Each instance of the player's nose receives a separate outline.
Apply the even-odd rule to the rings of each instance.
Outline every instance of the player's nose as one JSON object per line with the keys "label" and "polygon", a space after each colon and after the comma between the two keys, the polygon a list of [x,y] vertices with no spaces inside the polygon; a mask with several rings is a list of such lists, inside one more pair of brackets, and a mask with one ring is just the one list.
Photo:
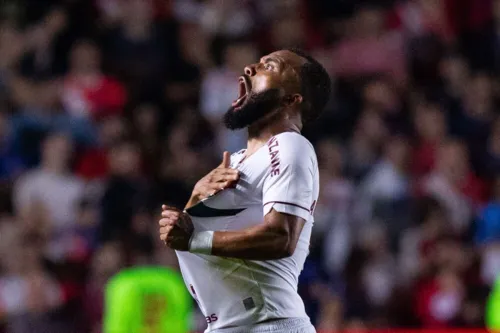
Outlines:
{"label": "player's nose", "polygon": [[255,65],[249,65],[244,68],[244,73],[248,76],[254,76],[256,73]]}

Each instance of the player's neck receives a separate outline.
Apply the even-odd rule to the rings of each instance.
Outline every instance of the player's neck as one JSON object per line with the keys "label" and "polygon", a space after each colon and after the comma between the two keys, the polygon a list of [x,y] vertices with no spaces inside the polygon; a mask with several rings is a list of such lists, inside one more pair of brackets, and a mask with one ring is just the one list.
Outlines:
{"label": "player's neck", "polygon": [[285,132],[293,132],[300,133],[301,129],[301,125],[295,122],[287,121],[281,121],[277,122],[274,122],[265,126],[256,127],[250,126],[248,129],[248,137],[246,153],[247,157],[251,155],[264,145],[269,141],[271,137]]}

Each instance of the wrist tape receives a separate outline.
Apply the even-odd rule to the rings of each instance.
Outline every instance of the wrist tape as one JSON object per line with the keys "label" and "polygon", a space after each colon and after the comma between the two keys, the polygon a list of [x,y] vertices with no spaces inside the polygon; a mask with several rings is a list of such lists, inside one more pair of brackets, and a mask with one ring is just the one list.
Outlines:
{"label": "wrist tape", "polygon": [[189,252],[196,253],[205,254],[210,255],[212,251],[212,246],[214,231],[202,231],[200,232],[194,232],[190,240],[189,245]]}

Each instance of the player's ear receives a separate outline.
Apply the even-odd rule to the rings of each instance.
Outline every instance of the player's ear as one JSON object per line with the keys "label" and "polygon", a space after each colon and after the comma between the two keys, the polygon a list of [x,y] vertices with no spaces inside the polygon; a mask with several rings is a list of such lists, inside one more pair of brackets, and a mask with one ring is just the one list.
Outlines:
{"label": "player's ear", "polygon": [[285,99],[285,105],[289,106],[298,105],[302,104],[303,100],[303,96],[300,94],[296,93],[296,94],[286,96]]}

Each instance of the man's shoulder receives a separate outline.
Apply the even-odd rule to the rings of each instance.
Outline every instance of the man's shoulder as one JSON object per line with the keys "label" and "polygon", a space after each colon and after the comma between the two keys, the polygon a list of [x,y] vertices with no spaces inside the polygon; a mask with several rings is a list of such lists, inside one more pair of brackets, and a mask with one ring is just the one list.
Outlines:
{"label": "man's shoulder", "polygon": [[280,154],[282,159],[291,161],[302,160],[308,157],[316,161],[316,156],[314,148],[310,141],[300,134],[295,132],[286,132],[273,136],[267,143],[268,147],[272,148],[276,148]]}
{"label": "man's shoulder", "polygon": [[283,132],[273,136],[273,138],[279,139],[281,144],[281,142],[282,142],[287,145],[297,145],[306,146],[310,148],[308,149],[313,149],[313,146],[311,142],[301,134],[296,132]]}

